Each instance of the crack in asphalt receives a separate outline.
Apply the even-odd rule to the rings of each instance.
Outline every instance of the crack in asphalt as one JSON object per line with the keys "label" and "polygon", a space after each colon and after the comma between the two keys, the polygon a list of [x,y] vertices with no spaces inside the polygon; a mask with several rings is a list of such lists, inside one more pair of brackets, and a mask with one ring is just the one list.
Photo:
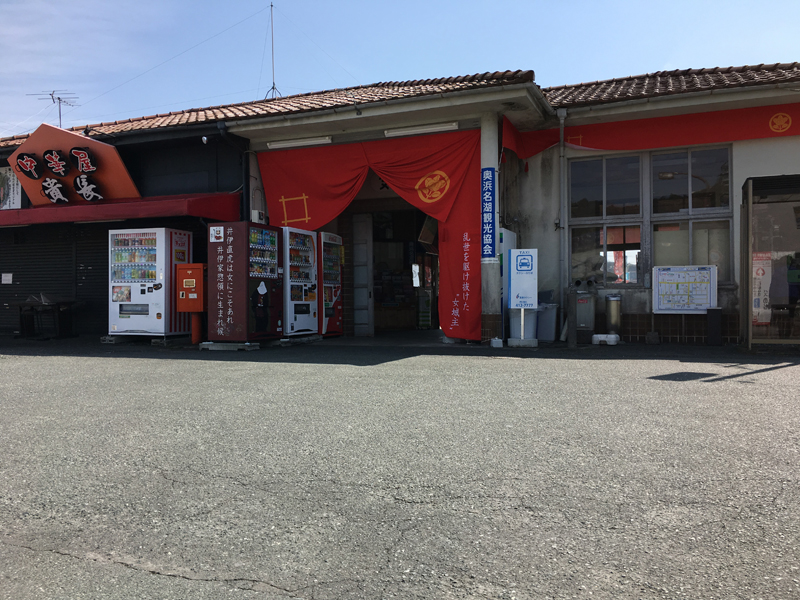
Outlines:
{"label": "crack in asphalt", "polygon": [[[290,595],[294,595],[305,590],[346,582],[361,583],[357,580],[346,579],[341,581],[317,582],[311,585],[294,588],[285,588],[264,580],[242,577],[234,577],[228,578],[195,576],[145,567],[136,563],[101,555],[96,553],[87,553],[83,556],[72,553],[50,548],[37,548],[23,544],[18,544],[0,540],[1,544],[7,546],[39,553],[48,553],[77,560],[116,565],[141,573],[195,582],[208,583],[219,583],[232,586],[240,590],[261,592],[269,588]],[[313,590],[311,598],[313,599]]]}

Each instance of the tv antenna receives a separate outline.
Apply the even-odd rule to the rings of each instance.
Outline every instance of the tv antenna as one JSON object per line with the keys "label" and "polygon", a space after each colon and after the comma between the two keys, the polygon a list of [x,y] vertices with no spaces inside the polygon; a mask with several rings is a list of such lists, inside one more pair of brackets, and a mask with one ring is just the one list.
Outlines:
{"label": "tv antenna", "polygon": [[54,104],[58,104],[59,118],[59,128],[62,128],[62,112],[61,108],[62,104],[73,107],[78,106],[73,102],[79,98],[66,90],[54,90],[49,92],[45,91],[38,94],[26,94],[30,96],[38,96],[38,100],[46,100],[50,99]]}
{"label": "tv antenna", "polygon": [[282,95],[277,88],[275,82],[274,36],[274,32],[273,3],[270,3],[270,23],[271,45],[272,71],[272,86],[265,96],[265,99],[270,99],[271,94],[273,99]]}

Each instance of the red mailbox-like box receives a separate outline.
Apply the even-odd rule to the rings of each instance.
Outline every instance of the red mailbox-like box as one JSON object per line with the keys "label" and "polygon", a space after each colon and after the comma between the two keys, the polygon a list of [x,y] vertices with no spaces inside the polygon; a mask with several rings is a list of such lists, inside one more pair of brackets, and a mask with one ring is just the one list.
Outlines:
{"label": "red mailbox-like box", "polygon": [[207,265],[203,263],[177,264],[177,312],[187,312],[198,313],[206,311],[207,285]]}

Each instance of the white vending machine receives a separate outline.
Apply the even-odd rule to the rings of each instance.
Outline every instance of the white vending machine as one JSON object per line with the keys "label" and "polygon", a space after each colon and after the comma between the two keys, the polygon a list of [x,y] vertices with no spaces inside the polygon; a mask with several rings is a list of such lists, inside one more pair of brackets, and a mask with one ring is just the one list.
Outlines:
{"label": "white vending machine", "polygon": [[190,232],[161,228],[146,229],[109,230],[109,335],[152,335],[163,336],[191,333],[190,314],[176,312],[176,265],[192,262],[192,236]]}
{"label": "white vending machine", "polygon": [[285,227],[283,229],[284,243],[283,255],[284,267],[284,335],[314,334],[318,332],[318,301],[319,291],[317,287],[317,253],[316,248],[317,238],[314,232]]}

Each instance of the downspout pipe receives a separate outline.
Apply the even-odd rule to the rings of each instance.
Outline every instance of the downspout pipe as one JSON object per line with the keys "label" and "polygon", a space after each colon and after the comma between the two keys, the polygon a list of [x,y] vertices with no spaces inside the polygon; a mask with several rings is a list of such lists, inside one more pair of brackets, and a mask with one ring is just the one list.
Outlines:
{"label": "downspout pipe", "polygon": [[559,121],[559,196],[560,206],[557,224],[560,229],[559,274],[561,317],[562,328],[567,313],[565,301],[568,283],[567,270],[567,258],[569,253],[568,240],[568,205],[567,186],[568,182],[567,173],[567,165],[565,149],[565,123],[567,116],[567,108],[560,108],[556,110]]}
{"label": "downspout pipe", "polygon": [[249,159],[247,155],[249,145],[244,139],[230,133],[225,122],[221,121],[217,124],[218,129],[223,140],[239,152],[242,163],[242,184],[240,202],[240,219],[246,221],[250,220],[249,194],[250,176]]}

